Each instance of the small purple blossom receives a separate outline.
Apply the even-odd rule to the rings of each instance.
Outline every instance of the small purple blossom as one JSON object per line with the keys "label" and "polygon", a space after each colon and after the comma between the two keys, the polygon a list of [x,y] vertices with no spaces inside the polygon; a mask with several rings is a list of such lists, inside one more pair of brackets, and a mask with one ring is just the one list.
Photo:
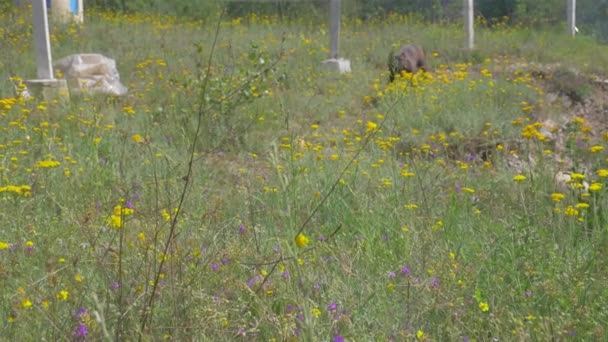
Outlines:
{"label": "small purple blossom", "polygon": [[401,270],[401,273],[404,275],[409,275],[410,273],[410,271],[408,267],[407,266],[403,266]]}
{"label": "small purple blossom", "polygon": [[434,277],[431,284],[432,284],[433,287],[437,287],[439,286],[439,282],[438,278]]}
{"label": "small purple blossom", "polygon": [[335,342],[343,342],[345,341],[343,337],[339,335],[337,335],[333,337],[332,341]]}
{"label": "small purple blossom", "polygon": [[282,270],[281,277],[284,279],[288,279],[289,277],[289,271],[285,270],[283,272]]}
{"label": "small purple blossom", "polygon": [[249,287],[253,287],[260,278],[260,277],[261,276],[257,275],[255,276],[250,279],[249,279],[247,283]]}
{"label": "small purple blossom", "polygon": [[77,309],[74,314],[74,316],[78,319],[87,314],[88,312],[89,311],[85,308],[83,307],[78,309]]}
{"label": "small purple blossom", "polygon": [[530,290],[526,290],[524,294],[525,297],[528,298],[532,297],[532,291]]}
{"label": "small purple blossom", "polygon": [[330,303],[327,307],[327,311],[336,311],[338,307],[337,303],[334,302]]}
{"label": "small purple blossom", "polygon": [[395,272],[391,271],[388,273],[388,277],[391,278],[395,278],[396,274]]}
{"label": "small purple blossom", "polygon": [[134,205],[132,201],[131,202],[130,200],[126,202],[125,207],[129,209],[134,209]]}
{"label": "small purple blossom", "polygon": [[219,264],[215,263],[212,263],[210,266],[213,271],[218,271],[220,267]]}
{"label": "small purple blossom", "polygon": [[120,288],[120,283],[117,281],[113,281],[115,282],[112,282],[110,286],[112,290],[116,290]]}
{"label": "small purple blossom", "polygon": [[77,338],[82,338],[86,337],[88,333],[88,329],[86,325],[81,323],[78,326],[73,333],[73,336]]}
{"label": "small purple blossom", "polygon": [[241,235],[246,233],[247,229],[245,225],[244,224],[240,224],[239,227],[239,234],[241,234]]}
{"label": "small purple blossom", "polygon": [[277,252],[281,250],[279,249],[281,249],[279,245],[275,245],[273,248],[275,252],[276,251]]}

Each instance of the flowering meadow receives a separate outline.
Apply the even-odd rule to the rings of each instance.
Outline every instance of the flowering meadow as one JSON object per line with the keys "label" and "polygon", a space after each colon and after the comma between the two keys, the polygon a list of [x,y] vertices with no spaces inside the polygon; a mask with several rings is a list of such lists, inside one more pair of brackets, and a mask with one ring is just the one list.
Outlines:
{"label": "flowering meadow", "polygon": [[[325,19],[250,16],[201,20],[145,14],[87,11],[84,25],[50,22],[51,42],[54,59],[75,53],[97,52],[115,59],[128,95],[121,97],[72,92],[70,99],[20,96],[24,80],[36,76],[30,11],[7,7],[0,14],[0,341],[72,340],[277,341],[593,341],[607,340],[608,302],[608,136],[606,87],[596,80],[608,72],[608,47],[583,36],[572,39],[565,32],[477,22],[477,49],[471,53],[460,49],[465,37],[460,24],[431,25],[403,15],[365,21],[345,18],[342,24],[341,54],[352,61],[353,73],[339,75],[320,64],[328,56],[329,38]],[[429,71],[402,75],[388,84],[388,51],[410,41],[426,47]]]}

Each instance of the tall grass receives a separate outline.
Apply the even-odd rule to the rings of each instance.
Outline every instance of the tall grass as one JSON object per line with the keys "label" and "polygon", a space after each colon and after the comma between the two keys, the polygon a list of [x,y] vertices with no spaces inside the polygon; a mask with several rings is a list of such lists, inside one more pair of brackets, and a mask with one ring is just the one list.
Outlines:
{"label": "tall grass", "polygon": [[[5,340],[357,340],[605,340],[607,248],[605,128],[581,114],[545,101],[545,82],[526,70],[509,71],[514,62],[557,63],[605,73],[606,48],[584,38],[572,40],[557,33],[502,25],[480,30],[476,54],[460,51],[462,32],[456,25],[432,26],[408,17],[390,17],[382,22],[345,21],[341,53],[352,60],[354,73],[340,76],[320,67],[328,52],[327,28],[299,18],[288,22],[260,16],[220,21],[217,36],[213,20],[195,22],[173,17],[90,11],[83,26],[52,24],[54,57],[80,52],[100,52],[116,59],[129,94],[118,99],[94,94],[73,95],[69,102],[15,97],[14,77],[30,78],[34,71],[29,14],[7,10],[1,16],[3,78],[0,84],[0,170],[1,230],[0,241],[0,339]],[[410,40],[426,46],[431,67],[429,74],[405,75],[390,85],[384,63],[391,46]],[[570,173],[569,182],[556,182],[557,173]],[[560,123],[555,128],[545,118]]]}

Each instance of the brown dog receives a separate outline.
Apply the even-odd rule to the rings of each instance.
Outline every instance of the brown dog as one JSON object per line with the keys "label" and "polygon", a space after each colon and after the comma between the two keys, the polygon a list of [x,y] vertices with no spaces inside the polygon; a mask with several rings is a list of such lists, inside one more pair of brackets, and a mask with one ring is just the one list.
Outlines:
{"label": "brown dog", "polygon": [[399,74],[404,70],[415,74],[420,69],[426,71],[426,65],[424,52],[422,48],[414,45],[403,45],[396,54],[391,51],[389,55],[388,66],[390,74],[389,78],[390,82],[394,81],[395,75]]}

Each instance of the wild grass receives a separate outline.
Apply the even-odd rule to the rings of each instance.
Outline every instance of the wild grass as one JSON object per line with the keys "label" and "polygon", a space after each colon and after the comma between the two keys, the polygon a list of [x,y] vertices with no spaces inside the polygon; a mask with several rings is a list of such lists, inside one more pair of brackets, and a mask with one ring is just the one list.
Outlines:
{"label": "wild grass", "polygon": [[[116,59],[128,96],[116,98],[96,94],[72,95],[70,101],[19,98],[14,91],[14,80],[34,77],[35,69],[29,13],[3,10],[0,95],[0,202],[0,297],[0,340],[353,340],[605,340],[608,228],[606,219],[607,131],[572,108],[565,108],[546,102],[544,82],[531,72],[508,69],[513,63],[558,63],[604,74],[608,49],[582,36],[572,40],[561,32],[508,26],[478,27],[477,50],[471,54],[460,49],[464,34],[459,26],[426,24],[409,17],[390,17],[383,21],[344,20],[341,53],[353,62],[353,73],[339,76],[319,65],[328,53],[327,27],[313,20],[250,16],[238,19],[221,19],[217,37],[214,23],[153,15],[88,12],[84,25],[51,24],[53,57],[82,52],[99,52]],[[426,47],[431,67],[428,74],[406,75],[389,85],[385,58],[392,45],[412,40]],[[570,174],[568,183],[555,181],[559,172]]]}

